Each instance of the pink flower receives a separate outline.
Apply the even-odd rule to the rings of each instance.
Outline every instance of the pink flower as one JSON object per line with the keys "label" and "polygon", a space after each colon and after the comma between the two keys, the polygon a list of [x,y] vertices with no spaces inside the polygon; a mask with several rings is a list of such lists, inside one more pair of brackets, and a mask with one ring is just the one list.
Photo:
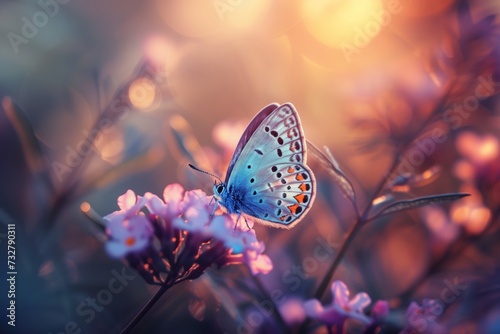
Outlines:
{"label": "pink flower", "polygon": [[371,319],[363,313],[363,309],[371,303],[370,297],[364,292],[356,294],[354,298],[350,299],[350,293],[346,285],[341,281],[338,280],[333,282],[331,288],[333,300],[330,305],[324,306],[316,299],[309,300],[305,302],[304,307],[307,315],[312,318],[320,321],[330,327],[334,327],[340,334],[342,332],[344,325],[346,319],[350,318],[358,321],[366,325],[371,324]]}
{"label": "pink flower", "polygon": [[184,193],[184,188],[179,184],[176,183],[166,186],[163,193],[164,202],[157,196],[149,192],[144,195],[146,201],[145,205],[152,214],[171,219],[178,217],[181,213],[180,203],[183,197]]}
{"label": "pink flower", "polygon": [[279,307],[279,311],[283,319],[287,325],[291,328],[302,323],[306,317],[305,311],[303,305],[303,300],[298,299],[293,297],[291,298],[287,298],[281,303],[277,305]]}
{"label": "pink flower", "polygon": [[250,250],[246,254],[245,261],[250,270],[252,275],[256,275],[260,273],[263,274],[267,274],[273,269],[273,265],[271,260],[268,256],[264,254],[260,254],[255,251]]}
{"label": "pink flower", "polygon": [[[245,263],[253,274],[268,273],[273,267],[270,257],[263,254],[265,247],[257,238],[254,230],[236,226],[234,217],[226,213],[215,212],[219,205],[201,190],[184,191],[180,184],[171,184],[165,188],[162,199],[151,193],[146,193],[143,197],[137,196],[130,190],[118,198],[119,210],[105,217],[107,224],[106,229],[109,239],[106,245],[109,254],[114,257],[125,257],[129,264],[137,270],[147,282],[154,284],[172,281],[178,282],[199,277],[210,266],[220,267],[231,264]],[[140,211],[147,208],[149,215]]]}
{"label": "pink flower", "polygon": [[378,321],[386,317],[389,313],[389,304],[387,301],[383,300],[377,300],[374,305],[371,312],[371,317],[376,321]]}
{"label": "pink flower", "polygon": [[[270,272],[273,268],[272,262],[268,256],[263,254],[265,247],[264,243],[258,241],[254,229],[248,229],[244,230],[239,227],[235,228],[235,223],[231,216],[227,214],[223,214],[223,215],[215,217],[209,226],[207,232],[217,239],[223,241],[226,247],[230,248],[235,255],[233,259],[237,258],[241,261],[246,263],[253,275],[260,273],[266,274]],[[230,219],[216,219],[219,217],[227,217]]]}
{"label": "pink flower", "polygon": [[198,233],[205,236],[209,236],[210,234],[207,228],[214,220],[220,220],[227,221],[227,217],[217,216],[212,217],[216,203],[201,190],[194,190],[185,192],[183,198],[178,202],[178,206],[180,209],[181,215],[173,219],[173,226],[180,229]]}
{"label": "pink flower", "polygon": [[119,258],[131,253],[138,252],[144,249],[150,242],[153,232],[151,224],[142,213],[138,213],[144,204],[144,199],[139,196],[136,197],[134,191],[128,190],[125,194],[119,197],[117,202],[121,210],[115,212],[105,217],[106,225],[106,233],[109,239],[105,246],[110,256]]}
{"label": "pink flower", "polygon": [[424,299],[421,306],[414,302],[411,303],[407,309],[406,314],[406,320],[407,322],[405,327],[401,333],[404,334],[426,333],[433,334],[438,334],[445,333],[445,330],[443,326],[437,323],[437,318],[443,311],[443,306],[438,300],[430,299]]}
{"label": "pink flower", "polygon": [[141,251],[148,245],[152,235],[152,228],[150,223],[142,214],[125,220],[114,219],[108,222],[106,229],[106,233],[110,238],[106,244],[106,249],[111,256],[119,258],[124,256],[128,253]]}
{"label": "pink flower", "polygon": [[132,190],[128,190],[126,193],[117,198],[117,203],[120,210],[114,212],[104,217],[105,219],[114,217],[119,216],[125,218],[129,218],[137,214],[141,210],[144,205],[146,201],[145,199],[139,196],[136,196]]}

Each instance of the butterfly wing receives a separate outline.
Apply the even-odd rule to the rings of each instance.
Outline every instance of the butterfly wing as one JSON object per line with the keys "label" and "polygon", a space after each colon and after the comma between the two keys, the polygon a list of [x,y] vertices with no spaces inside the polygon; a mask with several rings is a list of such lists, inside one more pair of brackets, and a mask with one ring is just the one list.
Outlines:
{"label": "butterfly wing", "polygon": [[277,108],[278,108],[280,104],[274,103],[265,107],[254,117],[245,130],[240,139],[236,147],[226,173],[225,182],[227,184],[235,164],[244,148],[247,143],[252,136],[255,131],[263,121],[267,117]]}
{"label": "butterfly wing", "polygon": [[307,165],[306,144],[298,113],[292,104],[288,103],[280,106],[271,111],[259,124],[249,124],[254,128],[235,160],[234,165],[227,181],[227,190],[229,195],[237,196],[239,201],[242,213],[252,217],[260,223],[275,227],[290,228],[299,222],[310,208],[315,196],[315,180],[314,175]]}

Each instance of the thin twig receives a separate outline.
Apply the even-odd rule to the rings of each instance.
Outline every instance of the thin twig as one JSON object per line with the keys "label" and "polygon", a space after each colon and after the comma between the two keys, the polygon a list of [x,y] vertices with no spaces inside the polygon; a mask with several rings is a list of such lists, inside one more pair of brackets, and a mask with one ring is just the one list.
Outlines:
{"label": "thin twig", "polygon": [[373,194],[368,202],[366,207],[363,212],[349,232],[341,247],[339,251],[336,255],[331,265],[315,293],[314,298],[321,299],[321,298],[327,289],[330,281],[335,271],[347,250],[350,245],[361,228],[368,220],[368,216],[372,206],[372,202],[378,195],[380,193],[390,177],[394,169],[398,164],[399,158],[398,154],[394,159],[389,171],[379,184],[376,191]]}
{"label": "thin twig", "polygon": [[[363,212],[349,232],[348,236],[347,236],[329,269],[320,284],[314,295],[316,299],[320,299],[327,289],[328,285],[332,278],[334,273],[347,249],[352,242],[360,228],[368,221],[368,217],[372,207],[373,200],[377,198],[389,180],[397,166],[399,165],[399,160],[413,144],[413,140],[404,145],[395,155],[392,163],[386,174],[370,197]],[[439,111],[445,108],[448,99],[454,84],[451,84],[446,91],[446,92],[437,103],[433,113],[424,121],[416,133],[421,133],[429,124],[433,119],[434,115],[438,114]]]}

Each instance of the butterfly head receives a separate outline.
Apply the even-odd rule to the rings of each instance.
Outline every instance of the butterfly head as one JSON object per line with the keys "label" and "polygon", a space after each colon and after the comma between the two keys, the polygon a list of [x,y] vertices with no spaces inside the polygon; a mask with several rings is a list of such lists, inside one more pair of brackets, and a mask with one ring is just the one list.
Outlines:
{"label": "butterfly head", "polygon": [[219,183],[215,183],[213,189],[214,197],[219,201],[223,200],[222,199],[222,194],[225,192],[226,188],[226,184],[223,182]]}

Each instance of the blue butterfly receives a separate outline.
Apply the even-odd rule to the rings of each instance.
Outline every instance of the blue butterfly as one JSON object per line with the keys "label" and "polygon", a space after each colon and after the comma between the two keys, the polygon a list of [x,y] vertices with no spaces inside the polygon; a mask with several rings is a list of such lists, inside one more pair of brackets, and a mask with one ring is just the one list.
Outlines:
{"label": "blue butterfly", "polygon": [[235,150],[226,174],[225,181],[214,185],[213,189],[216,200],[231,213],[237,213],[264,225],[289,229],[299,223],[311,207],[315,197],[316,185],[314,174],[306,164],[307,158],[306,144],[303,131],[297,111],[291,103],[280,105],[275,103],[267,106],[260,111],[250,123],[244,132]]}

